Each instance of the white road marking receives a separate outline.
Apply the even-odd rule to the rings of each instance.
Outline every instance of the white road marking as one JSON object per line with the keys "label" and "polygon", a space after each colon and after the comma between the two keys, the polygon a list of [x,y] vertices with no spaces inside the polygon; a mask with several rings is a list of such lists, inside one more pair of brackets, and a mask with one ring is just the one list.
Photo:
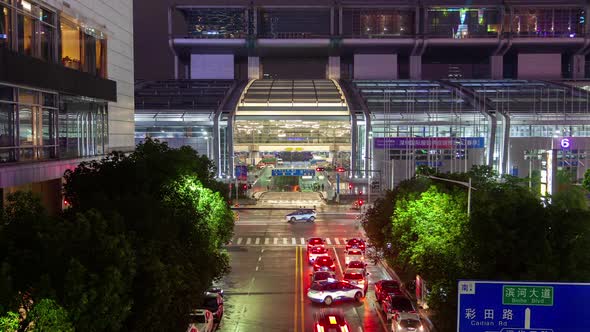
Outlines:
{"label": "white road marking", "polygon": [[331,241],[330,238],[326,238],[326,241],[328,245],[331,245]]}
{"label": "white road marking", "polygon": [[255,241],[255,244],[258,245],[260,244],[260,238],[257,237]]}
{"label": "white road marking", "polygon": [[240,237],[239,239],[238,237],[237,245],[240,245],[243,239]]}
{"label": "white road marking", "polygon": [[287,238],[283,238],[283,244],[286,245],[287,245]]}
{"label": "white road marking", "polygon": [[342,238],[343,243],[347,243],[347,239],[346,238]]}
{"label": "white road marking", "polygon": [[274,245],[278,244],[278,238],[275,237],[273,241],[273,244],[276,244]]}
{"label": "white road marking", "polygon": [[302,246],[303,245],[305,244],[305,240],[302,236],[302,238],[300,238],[300,242]]}
{"label": "white road marking", "polygon": [[270,238],[265,238],[265,245],[268,245],[270,241]]}
{"label": "white road marking", "polygon": [[293,237],[292,240],[292,245],[296,245],[297,243],[296,242],[296,238]]}
{"label": "white road marking", "polygon": [[260,257],[259,255],[258,262],[260,262],[262,258],[261,255]]}
{"label": "white road marking", "polygon": [[257,265],[255,269],[257,272],[259,269],[259,267]]}
{"label": "white road marking", "polygon": [[340,245],[339,239],[338,238],[334,238],[336,245]]}
{"label": "white road marking", "polygon": [[341,275],[344,275],[341,263],[339,259],[338,255],[336,251],[336,248],[333,247],[333,252],[334,250],[335,257],[337,261],[339,269],[341,273]]}
{"label": "white road marking", "polygon": [[246,241],[246,245],[250,245],[251,243],[251,239],[249,236]]}

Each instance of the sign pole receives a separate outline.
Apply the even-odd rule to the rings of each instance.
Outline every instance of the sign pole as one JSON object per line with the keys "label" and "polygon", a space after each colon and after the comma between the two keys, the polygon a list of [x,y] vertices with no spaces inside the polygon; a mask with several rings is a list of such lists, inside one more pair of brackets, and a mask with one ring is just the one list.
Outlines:
{"label": "sign pole", "polygon": [[336,194],[336,200],[339,204],[340,185],[340,174],[341,173],[337,172],[336,177]]}

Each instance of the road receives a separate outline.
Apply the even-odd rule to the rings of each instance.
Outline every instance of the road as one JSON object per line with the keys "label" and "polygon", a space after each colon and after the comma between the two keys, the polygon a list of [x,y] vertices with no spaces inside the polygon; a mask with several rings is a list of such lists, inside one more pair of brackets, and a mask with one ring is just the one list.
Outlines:
{"label": "road", "polygon": [[[236,224],[234,238],[228,248],[231,258],[232,272],[219,283],[225,289],[225,315],[219,327],[220,331],[234,332],[241,331],[313,331],[314,315],[326,308],[322,305],[312,304],[307,298],[306,293],[310,283],[311,266],[307,264],[305,243],[308,237],[320,236],[327,240],[332,256],[336,257],[337,275],[341,279],[344,268],[344,240],[362,234],[354,213],[341,208],[340,210],[318,211],[318,218],[315,223],[303,223],[290,224],[285,222],[283,217],[288,210],[240,210],[240,219]],[[377,280],[389,278],[384,269],[379,265],[374,265],[370,263],[368,267],[370,285],[368,295],[361,303],[349,302],[337,303],[331,306],[329,310],[338,310],[342,312],[353,331],[387,331],[388,325],[380,313],[373,292],[373,285]]]}

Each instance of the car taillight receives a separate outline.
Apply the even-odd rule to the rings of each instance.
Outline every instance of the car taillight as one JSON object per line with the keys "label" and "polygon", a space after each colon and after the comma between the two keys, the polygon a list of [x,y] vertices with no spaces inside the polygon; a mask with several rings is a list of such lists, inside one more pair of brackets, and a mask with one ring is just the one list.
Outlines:
{"label": "car taillight", "polygon": [[314,264],[314,267],[318,268],[321,266],[318,264]]}

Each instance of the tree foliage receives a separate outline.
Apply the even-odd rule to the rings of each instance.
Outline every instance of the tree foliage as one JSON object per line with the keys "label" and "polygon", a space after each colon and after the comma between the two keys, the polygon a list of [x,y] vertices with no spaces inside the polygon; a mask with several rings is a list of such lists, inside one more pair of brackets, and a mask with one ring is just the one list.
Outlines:
{"label": "tree foliage", "polygon": [[[542,199],[533,191],[529,189],[528,182],[512,177],[503,177],[500,181],[490,167],[479,166],[466,173],[454,174],[433,174],[437,177],[466,182],[471,179],[473,187],[470,217],[466,213],[466,189],[456,184],[429,178],[432,173],[425,169],[422,176],[406,181],[389,193],[365,214],[364,227],[367,234],[376,247],[387,254],[387,258],[405,282],[411,281],[415,274],[419,274],[427,283],[429,290],[428,304],[434,311],[437,328],[442,331],[455,331],[457,279],[580,281],[590,281],[590,259],[587,253],[590,249],[590,214],[584,192],[580,187],[572,185],[566,186],[550,200]],[[392,243],[392,248],[388,249],[385,243]]]}
{"label": "tree foliage", "polygon": [[82,331],[155,330],[178,330],[186,327],[188,312],[199,304],[203,293],[213,281],[229,271],[229,257],[221,248],[232,236],[234,220],[226,199],[225,186],[215,180],[212,162],[189,148],[171,149],[166,144],[148,139],[129,155],[114,153],[102,160],[85,163],[66,173],[65,196],[71,206],[62,216],[51,217],[46,214],[37,198],[28,193],[17,193],[9,197],[9,202],[3,212],[0,226],[0,312],[16,311],[21,305],[24,293],[36,307],[44,299],[53,300],[56,307],[47,302],[35,312],[54,315],[46,322],[63,322],[58,317],[67,317],[75,329]]}

